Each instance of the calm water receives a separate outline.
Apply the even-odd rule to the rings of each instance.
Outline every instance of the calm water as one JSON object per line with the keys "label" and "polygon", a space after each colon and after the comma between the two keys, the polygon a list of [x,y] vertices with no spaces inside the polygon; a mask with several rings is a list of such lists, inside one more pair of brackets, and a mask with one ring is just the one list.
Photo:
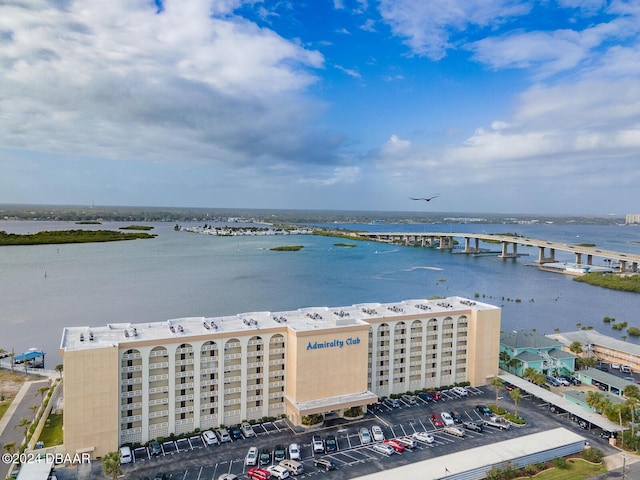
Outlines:
{"label": "calm water", "polygon": [[[451,295],[474,297],[503,307],[502,323],[505,330],[536,328],[542,333],[575,330],[577,322],[615,336],[624,335],[601,322],[606,315],[639,327],[640,295],[610,291],[572,281],[569,276],[544,272],[525,265],[537,259],[537,250],[518,247],[518,253],[531,253],[516,260],[503,260],[493,256],[475,257],[430,249],[394,246],[371,242],[359,242],[355,248],[334,247],[336,239],[316,236],[262,237],[217,237],[173,231],[173,224],[155,224],[156,239],[94,244],[0,247],[0,348],[21,352],[33,346],[46,350],[48,369],[61,362],[59,346],[63,326],[95,326],[115,322],[147,322],[187,316],[215,316],[254,311],[279,311],[311,306],[335,306]],[[606,249],[640,253],[640,229],[626,226],[536,225],[345,225],[344,228],[385,231],[510,232],[567,243],[594,243]],[[75,224],[60,222],[0,222],[0,230],[16,233],[78,228]],[[299,252],[272,252],[269,247],[294,244],[305,246]],[[119,228],[121,222],[81,228]],[[559,261],[573,261],[572,255],[558,256]]]}

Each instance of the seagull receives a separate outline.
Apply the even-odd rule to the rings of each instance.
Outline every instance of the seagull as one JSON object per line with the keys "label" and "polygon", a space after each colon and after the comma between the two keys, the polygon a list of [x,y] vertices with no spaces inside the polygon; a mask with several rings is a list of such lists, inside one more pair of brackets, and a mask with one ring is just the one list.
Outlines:
{"label": "seagull", "polygon": [[422,200],[428,202],[435,198],[439,196],[439,194],[436,194],[430,197],[417,197],[419,198],[410,197],[411,200]]}

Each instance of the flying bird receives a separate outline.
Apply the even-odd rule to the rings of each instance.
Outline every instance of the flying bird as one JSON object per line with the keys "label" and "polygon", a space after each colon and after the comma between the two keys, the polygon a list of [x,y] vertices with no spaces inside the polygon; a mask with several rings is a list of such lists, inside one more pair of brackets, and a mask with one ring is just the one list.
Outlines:
{"label": "flying bird", "polygon": [[410,197],[411,200],[422,200],[428,202],[435,198],[439,196],[439,194],[436,194],[430,197],[417,197],[419,198]]}

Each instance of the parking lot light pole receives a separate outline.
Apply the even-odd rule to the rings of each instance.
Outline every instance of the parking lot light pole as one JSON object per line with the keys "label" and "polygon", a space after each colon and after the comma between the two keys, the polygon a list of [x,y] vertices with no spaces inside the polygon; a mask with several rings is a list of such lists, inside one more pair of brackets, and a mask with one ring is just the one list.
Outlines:
{"label": "parking lot light pole", "polygon": [[622,480],[625,480],[626,476],[626,463],[628,456],[623,454],[622,457],[623,461],[622,472]]}

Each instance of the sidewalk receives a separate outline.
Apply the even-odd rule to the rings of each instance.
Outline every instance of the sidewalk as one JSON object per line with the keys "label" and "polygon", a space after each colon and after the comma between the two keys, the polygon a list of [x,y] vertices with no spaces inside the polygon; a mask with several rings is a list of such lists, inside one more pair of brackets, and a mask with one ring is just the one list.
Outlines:
{"label": "sidewalk", "polygon": [[[44,379],[25,382],[20,389],[6,412],[0,421],[0,451],[2,451],[5,444],[15,442],[16,451],[24,439],[24,429],[17,426],[22,418],[32,421],[34,417],[34,413],[30,407],[41,403],[41,399],[38,393],[40,387],[49,385],[49,380]],[[8,473],[10,465],[0,461],[0,478],[5,478]]]}
{"label": "sidewalk", "polygon": [[629,480],[636,479],[640,479],[640,456],[629,452],[620,452],[615,454],[607,456],[603,460],[607,468],[607,472],[594,477],[590,477],[588,480],[605,480],[609,478],[623,478],[623,467],[625,468],[624,477]]}

